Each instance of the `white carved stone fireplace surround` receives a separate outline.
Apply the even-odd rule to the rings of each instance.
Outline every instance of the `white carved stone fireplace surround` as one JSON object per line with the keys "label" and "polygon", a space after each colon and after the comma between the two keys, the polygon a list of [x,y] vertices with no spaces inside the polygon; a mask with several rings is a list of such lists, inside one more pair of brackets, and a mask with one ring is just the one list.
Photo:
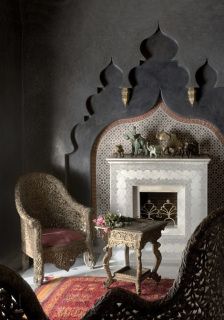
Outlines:
{"label": "white carved stone fireplace surround", "polygon": [[[178,270],[183,250],[185,248],[187,241],[196,227],[207,214],[207,177],[209,158],[205,157],[193,158],[156,158],[158,159],[126,157],[124,158],[108,158],[106,159],[110,165],[110,210],[113,212],[119,211],[122,215],[127,216],[135,217],[139,216],[139,192],[144,190],[148,192],[177,192],[177,226],[166,228],[160,240],[161,245],[160,249],[163,257],[163,265],[172,264],[175,270],[172,270],[171,275],[173,277]],[[147,247],[145,252],[151,251],[151,247]],[[146,255],[149,257],[153,255]]]}

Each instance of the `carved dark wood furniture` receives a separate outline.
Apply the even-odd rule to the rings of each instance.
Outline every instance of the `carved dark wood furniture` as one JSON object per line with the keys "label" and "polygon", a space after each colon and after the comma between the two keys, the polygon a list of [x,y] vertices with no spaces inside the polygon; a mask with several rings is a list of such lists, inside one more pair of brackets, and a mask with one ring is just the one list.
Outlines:
{"label": "carved dark wood furniture", "polygon": [[84,316],[83,320],[101,320],[106,319],[121,320],[158,320],[175,320],[179,319],[194,320],[224,320],[224,209],[218,209],[207,217],[202,222],[196,229],[189,241],[185,250],[178,276],[168,294],[162,299],[155,302],[147,302],[134,294],[118,288],[112,289]]}
{"label": "carved dark wood furniture", "polygon": [[14,271],[3,265],[0,265],[0,319],[4,320],[20,320],[24,319],[33,320],[48,320],[48,318],[45,314],[34,292],[25,280],[18,274]]}
{"label": "carved dark wood furniture", "polygon": [[[159,222],[142,219],[137,219],[129,225],[122,228],[116,228],[110,231],[108,234],[107,244],[105,248],[106,253],[103,260],[104,268],[107,274],[107,280],[105,283],[106,287],[109,287],[112,282],[116,280],[120,280],[132,282],[135,282],[137,295],[141,293],[141,283],[145,278],[150,277],[157,281],[161,278],[157,273],[162,258],[161,254],[159,250],[160,244],[158,241],[161,235],[161,231],[164,229],[168,222]],[[112,276],[109,264],[110,260],[112,256],[112,248],[121,245],[125,245],[125,267],[115,272],[113,276]],[[153,270],[142,268],[142,263],[141,259],[142,251],[147,242],[151,242],[153,246],[153,251],[156,258],[156,262]],[[129,260],[129,248],[136,250],[137,265],[136,269],[130,267]]]}
{"label": "carved dark wood furniture", "polygon": [[21,224],[22,247],[23,255],[23,268],[25,269],[28,265],[29,256],[34,262],[34,282],[38,285],[42,284],[44,272],[44,262],[54,263],[58,268],[68,270],[74,263],[77,256],[82,253],[84,254],[84,260],[86,264],[91,267],[95,264],[92,249],[92,220],[91,209],[84,206],[76,202],[69,194],[62,183],[52,175],[41,173],[32,173],[24,175],[20,178],[16,186],[15,195],[16,207],[20,216]]}

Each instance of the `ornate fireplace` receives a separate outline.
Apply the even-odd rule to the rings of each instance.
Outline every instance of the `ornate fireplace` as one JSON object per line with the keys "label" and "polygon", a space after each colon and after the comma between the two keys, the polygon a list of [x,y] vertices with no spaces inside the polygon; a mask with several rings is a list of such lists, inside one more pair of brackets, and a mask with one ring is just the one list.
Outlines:
{"label": "ornate fireplace", "polygon": [[[130,119],[117,121],[106,128],[98,138],[92,151],[92,203],[98,215],[111,210],[117,212],[117,210],[124,215],[137,217],[141,215],[142,207],[150,200],[161,213],[161,209],[167,202],[171,202],[176,208],[177,214],[174,219],[175,223],[170,223],[163,234],[161,250],[163,254],[163,264],[174,263],[177,271],[183,248],[194,229],[209,212],[222,205],[223,199],[219,195],[224,183],[224,176],[219,172],[223,172],[224,160],[224,154],[223,137],[216,128],[212,126],[209,122],[181,117],[170,111],[162,101],[153,109],[141,116]],[[126,154],[131,154],[131,143],[123,137],[133,126],[144,137],[153,144],[159,143],[155,140],[156,132],[163,130],[176,133],[182,141],[197,141],[200,146],[200,157],[196,158],[162,158],[134,157],[116,158],[112,156],[115,145],[122,144]],[[156,203],[153,197],[156,194],[161,194],[165,202]],[[145,199],[141,205],[141,193],[148,193]]]}
{"label": "ornate fireplace", "polygon": [[[140,217],[144,206],[149,208],[153,208],[151,205],[153,198],[154,211],[147,215],[146,219],[164,218],[171,222],[170,226],[163,231],[163,236],[161,239],[161,251],[165,260],[168,258],[176,262],[180,259],[182,252],[186,245],[187,241],[196,227],[207,214],[207,190],[208,164],[211,160],[207,157],[187,158],[156,158],[158,159],[126,157],[124,158],[107,158],[110,168],[110,210],[114,212],[119,211],[122,215],[132,217]],[[150,203],[140,204],[141,193],[146,192],[151,195]],[[162,200],[160,207],[155,205],[155,200]],[[174,202],[176,197],[176,206],[170,199]],[[164,194],[169,198],[165,199]]]}

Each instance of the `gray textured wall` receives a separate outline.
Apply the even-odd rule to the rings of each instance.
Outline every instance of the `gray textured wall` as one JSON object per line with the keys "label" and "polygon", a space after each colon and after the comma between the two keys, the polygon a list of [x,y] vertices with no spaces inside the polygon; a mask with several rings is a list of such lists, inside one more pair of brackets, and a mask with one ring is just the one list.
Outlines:
{"label": "gray textured wall", "polygon": [[223,18],[224,10],[224,1],[202,0],[196,2],[192,0],[121,0],[28,0],[24,0],[24,20],[25,26],[24,43],[25,57],[24,61],[25,85],[25,111],[26,166],[27,170],[44,169],[51,171],[64,172],[64,154],[73,150],[70,138],[71,130],[76,123],[82,121],[84,115],[88,114],[86,107],[86,100],[97,91],[97,87],[101,85],[99,74],[108,64],[112,56],[115,64],[122,68],[124,79],[123,85],[128,85],[128,74],[131,69],[139,64],[139,60],[143,59],[140,49],[141,42],[155,32],[159,20],[161,30],[178,41],[179,49],[177,59],[192,75],[190,82],[194,83],[194,73],[197,68],[204,63],[206,57],[219,74],[219,83],[223,83],[222,76],[224,68],[224,44],[223,40],[224,28]]}
{"label": "gray textured wall", "polygon": [[22,150],[21,139],[22,135],[21,120],[21,45],[21,26],[17,1],[7,0],[1,0],[0,5],[0,128],[1,132],[0,145],[1,154],[0,161],[0,263],[6,263],[12,266],[16,266],[18,261],[16,254],[18,255],[20,227],[19,226],[19,220],[15,209],[14,200],[14,188],[16,180],[21,170],[21,159]]}
{"label": "gray textured wall", "polygon": [[[155,32],[159,21],[162,31],[177,41],[179,49],[176,58],[179,64],[185,67],[190,76],[189,83],[196,85],[194,75],[196,70],[204,63],[206,58],[216,71],[218,76],[216,85],[224,85],[224,44],[223,40],[224,28],[223,18],[224,10],[224,2],[216,0],[66,0],[20,0],[21,8],[21,20],[24,25],[23,44],[24,56],[22,64],[24,78],[23,131],[24,149],[19,148],[20,144],[20,82],[20,53],[21,27],[17,23],[19,12],[17,0],[1,0],[1,15],[8,18],[0,30],[1,36],[1,49],[4,53],[2,57],[3,66],[0,74],[1,88],[5,86],[6,90],[0,90],[0,102],[6,109],[2,111],[7,143],[4,159],[5,163],[1,163],[1,174],[7,175],[8,155],[13,155],[13,163],[9,166],[12,173],[11,189],[17,173],[18,159],[21,149],[23,154],[25,171],[38,170],[43,170],[54,173],[63,179],[64,175],[64,156],[73,150],[73,145],[70,138],[72,130],[75,124],[82,121],[84,116],[88,114],[86,104],[89,97],[97,93],[97,87],[101,85],[99,74],[108,64],[112,56],[115,64],[119,66],[123,73],[123,85],[129,85],[128,77],[130,69],[139,65],[139,61],[143,59],[140,49],[141,42]],[[16,218],[7,216],[5,212],[13,212],[13,197],[10,188],[2,215],[9,230],[17,222]],[[223,117],[222,105],[220,105],[219,119]],[[5,39],[5,34],[12,39]],[[10,6],[15,10],[9,12]],[[6,74],[9,79],[5,81]],[[17,237],[12,237],[14,242]]]}

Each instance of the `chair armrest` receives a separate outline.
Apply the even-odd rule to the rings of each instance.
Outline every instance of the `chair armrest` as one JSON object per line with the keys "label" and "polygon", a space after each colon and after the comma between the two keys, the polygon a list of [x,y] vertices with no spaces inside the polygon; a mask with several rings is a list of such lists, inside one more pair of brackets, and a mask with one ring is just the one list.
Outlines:
{"label": "chair armrest", "polygon": [[66,201],[61,205],[59,211],[58,209],[57,213],[61,212],[60,216],[62,216],[62,212],[63,214],[63,219],[60,219],[60,224],[58,224],[58,227],[67,227],[72,228],[77,230],[81,230],[86,233],[89,234],[91,233],[92,213],[92,209],[83,205],[79,203],[68,194],[66,194]]}
{"label": "chair armrest", "polygon": [[27,248],[26,249],[25,251],[31,252],[32,250],[33,254],[42,252],[42,245],[41,240],[42,234],[42,230],[40,222],[38,220],[28,216],[20,216],[21,226],[21,232],[23,247]]}
{"label": "chair armrest", "polygon": [[22,220],[23,221],[31,228],[36,229],[41,229],[41,226],[40,221],[39,221],[36,219],[32,217],[28,216],[24,217],[20,217]]}
{"label": "chair armrest", "polygon": [[16,186],[15,197],[15,202],[16,208],[21,220],[25,222],[30,226],[33,226],[35,229],[35,226],[40,226],[40,222],[36,219],[30,216],[25,209],[21,201],[20,194],[18,186]]}
{"label": "chair armrest", "polygon": [[74,229],[78,229],[81,230],[87,234],[87,236],[92,234],[92,218],[93,220],[92,213],[93,213],[91,208],[87,207],[84,206],[75,202],[74,201],[74,206],[69,211],[67,217],[66,216],[67,220],[73,219],[72,220],[72,222],[70,221],[71,224],[73,224]]}
{"label": "chair armrest", "polygon": [[93,210],[90,208],[86,208],[85,213],[84,211],[85,223],[85,231],[84,229],[85,233],[86,231],[87,241],[91,241],[93,238]]}

